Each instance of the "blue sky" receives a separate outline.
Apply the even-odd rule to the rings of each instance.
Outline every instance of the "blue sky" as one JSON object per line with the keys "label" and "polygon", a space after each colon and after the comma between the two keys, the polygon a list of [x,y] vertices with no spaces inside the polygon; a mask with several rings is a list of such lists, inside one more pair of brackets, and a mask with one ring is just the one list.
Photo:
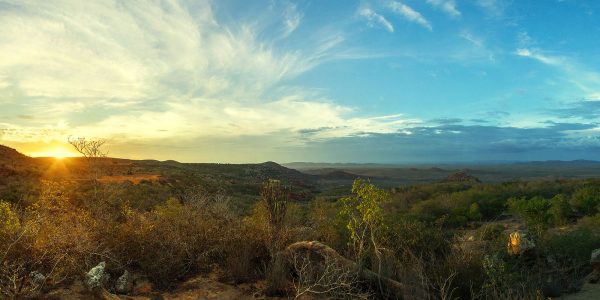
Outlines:
{"label": "blue sky", "polygon": [[600,159],[600,17],[600,3],[595,1],[561,0],[529,1],[503,0],[241,1],[8,1],[0,1],[0,142],[32,155],[41,155],[63,150],[68,136],[109,139],[111,156],[224,162],[291,161],[365,162],[427,162]]}

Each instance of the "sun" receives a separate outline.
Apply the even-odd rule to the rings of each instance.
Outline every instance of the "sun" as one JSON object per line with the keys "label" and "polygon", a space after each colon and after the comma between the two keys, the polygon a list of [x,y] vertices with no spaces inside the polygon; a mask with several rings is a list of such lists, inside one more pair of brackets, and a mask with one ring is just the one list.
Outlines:
{"label": "sun", "polygon": [[44,150],[38,152],[34,152],[30,154],[33,157],[50,157],[54,158],[58,160],[61,160],[67,157],[70,157],[77,156],[76,153],[75,153],[64,148],[54,148],[50,149]]}

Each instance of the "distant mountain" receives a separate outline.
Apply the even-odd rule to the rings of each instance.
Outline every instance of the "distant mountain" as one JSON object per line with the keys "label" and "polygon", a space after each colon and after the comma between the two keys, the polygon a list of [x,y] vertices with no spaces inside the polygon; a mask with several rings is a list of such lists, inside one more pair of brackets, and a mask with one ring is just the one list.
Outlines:
{"label": "distant mountain", "polygon": [[14,149],[6,146],[0,145],[0,191],[5,184],[6,184],[8,179],[12,177],[15,178],[22,176],[26,176],[28,177],[32,175],[32,165],[33,159],[25,155],[20,153]]}
{"label": "distant mountain", "polygon": [[21,163],[30,161],[31,159],[30,157],[23,154],[12,148],[2,145],[0,145],[0,164],[5,164],[9,165],[16,164],[21,164]]}
{"label": "distant mountain", "polygon": [[600,161],[578,159],[580,160],[572,160],[568,161],[560,160],[552,160],[540,161],[518,162],[514,164],[521,165],[559,165],[563,166],[568,165],[596,165],[600,164]]}

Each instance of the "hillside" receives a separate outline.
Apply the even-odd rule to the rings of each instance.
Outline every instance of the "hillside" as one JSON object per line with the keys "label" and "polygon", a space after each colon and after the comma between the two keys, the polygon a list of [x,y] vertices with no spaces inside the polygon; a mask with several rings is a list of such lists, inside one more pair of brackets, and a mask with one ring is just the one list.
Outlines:
{"label": "hillside", "polygon": [[334,171],[346,172],[370,178],[383,185],[407,185],[419,183],[429,183],[441,181],[454,174],[465,170],[472,176],[485,183],[493,183],[520,180],[538,180],[559,179],[592,178],[600,176],[600,162],[592,161],[574,160],[576,161],[544,161],[509,163],[499,163],[487,164],[483,163],[459,164],[402,164],[353,164],[301,163],[297,162],[283,165],[310,174],[319,175]]}

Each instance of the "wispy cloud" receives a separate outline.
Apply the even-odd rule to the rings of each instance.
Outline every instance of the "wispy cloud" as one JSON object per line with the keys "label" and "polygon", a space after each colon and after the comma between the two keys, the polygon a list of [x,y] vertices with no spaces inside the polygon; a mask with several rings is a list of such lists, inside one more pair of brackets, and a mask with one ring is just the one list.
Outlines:
{"label": "wispy cloud", "polygon": [[359,15],[367,20],[367,24],[370,26],[374,26],[376,25],[380,26],[384,28],[389,32],[394,32],[394,28],[392,24],[383,16],[377,13],[370,8],[368,7],[360,7],[358,13]]}
{"label": "wispy cloud", "polygon": [[459,37],[468,42],[471,47],[465,52],[467,57],[474,59],[484,59],[495,64],[496,60],[496,56],[493,50],[489,49],[485,42],[484,38],[481,37],[468,30],[462,30],[459,35]]}
{"label": "wispy cloud", "polygon": [[524,48],[520,48],[515,51],[515,54],[522,57],[526,57],[534,59],[545,64],[550,65],[562,67],[567,67],[563,58],[556,56],[550,56],[542,54],[539,50],[533,49]]}
{"label": "wispy cloud", "polygon": [[[32,120],[17,118],[0,123],[0,141],[5,142],[62,140],[69,134],[143,141],[173,139],[190,140],[206,138],[238,138],[242,136],[286,136],[291,139],[303,129],[318,127],[333,128],[311,136],[316,139],[355,135],[366,132],[382,133],[395,131],[405,126],[405,118],[381,119],[356,116],[352,107],[337,104],[316,91],[306,88],[290,86],[284,82],[307,72],[328,61],[354,57],[339,49],[345,40],[343,33],[334,30],[316,31],[308,38],[302,37],[303,48],[283,47],[279,29],[272,29],[275,34],[266,34],[264,24],[220,21],[212,11],[218,2],[202,1],[193,3],[193,8],[182,2],[173,1],[164,3],[94,2],[63,1],[54,3],[13,1],[11,10],[0,13],[0,91],[3,110],[14,110],[13,114],[42,116]],[[267,20],[267,24],[283,24],[283,35],[290,39],[297,38],[292,34],[298,27],[303,17],[294,4],[290,4],[277,20]],[[373,12],[365,15],[391,32],[394,28],[385,18]]]}
{"label": "wispy cloud", "polygon": [[572,58],[566,56],[547,54],[544,50],[529,48],[519,48],[515,51],[515,55],[532,59],[560,71],[568,82],[582,92],[584,94],[575,96],[572,98],[582,98],[588,100],[600,100],[600,73],[594,70]]}
{"label": "wispy cloud", "polygon": [[476,0],[475,3],[487,12],[490,16],[495,17],[502,17],[504,14],[507,5],[506,0]]}
{"label": "wispy cloud", "polygon": [[409,6],[397,1],[390,1],[388,5],[390,9],[394,12],[398,14],[408,21],[416,23],[432,32],[433,28],[429,21],[420,13]]}
{"label": "wispy cloud", "polygon": [[427,3],[438,9],[442,10],[443,11],[451,17],[456,18],[461,16],[461,12],[458,9],[455,1],[453,0],[427,0]]}
{"label": "wispy cloud", "polygon": [[299,12],[296,5],[291,3],[287,3],[287,4],[283,11],[283,21],[284,27],[283,36],[286,37],[288,36],[298,28],[303,17],[303,14]]}

